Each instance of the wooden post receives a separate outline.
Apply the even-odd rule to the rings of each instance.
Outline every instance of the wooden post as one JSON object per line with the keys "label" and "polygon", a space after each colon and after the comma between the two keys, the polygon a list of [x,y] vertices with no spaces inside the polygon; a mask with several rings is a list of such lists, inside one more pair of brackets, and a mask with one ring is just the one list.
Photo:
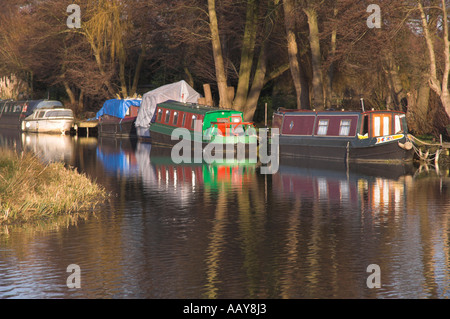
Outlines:
{"label": "wooden post", "polygon": [[213,101],[211,91],[210,85],[208,84],[204,84],[203,86],[205,98],[205,101],[206,105],[212,106],[213,105]]}
{"label": "wooden post", "polygon": [[265,126],[267,129],[267,103],[265,103]]}

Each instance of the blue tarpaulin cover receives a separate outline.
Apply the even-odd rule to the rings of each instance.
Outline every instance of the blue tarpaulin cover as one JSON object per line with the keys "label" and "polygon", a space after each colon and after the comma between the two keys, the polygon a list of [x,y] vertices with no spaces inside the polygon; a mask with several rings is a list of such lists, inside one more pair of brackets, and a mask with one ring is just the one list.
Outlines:
{"label": "blue tarpaulin cover", "polygon": [[105,102],[102,108],[97,112],[96,117],[97,119],[101,116],[105,114],[113,116],[120,118],[124,118],[130,106],[135,106],[140,107],[142,100],[140,99],[127,99],[123,100],[119,99],[111,99],[106,101]]}

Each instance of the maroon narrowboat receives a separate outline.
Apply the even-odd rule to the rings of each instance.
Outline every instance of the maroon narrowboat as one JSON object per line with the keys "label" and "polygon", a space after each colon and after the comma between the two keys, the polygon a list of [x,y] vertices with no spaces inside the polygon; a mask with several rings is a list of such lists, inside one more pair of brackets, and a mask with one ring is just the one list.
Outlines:
{"label": "maroon narrowboat", "polygon": [[388,111],[390,110],[360,112],[356,111],[317,111],[280,109],[274,113],[272,127],[279,129],[279,156],[289,156],[352,161],[375,162],[389,162],[412,161],[414,155],[413,146],[408,135],[405,113],[397,111]]}

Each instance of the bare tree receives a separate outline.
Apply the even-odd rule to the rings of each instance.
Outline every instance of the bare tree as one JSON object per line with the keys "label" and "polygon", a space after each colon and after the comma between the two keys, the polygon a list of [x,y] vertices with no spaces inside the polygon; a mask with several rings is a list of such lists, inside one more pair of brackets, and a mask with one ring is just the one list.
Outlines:
{"label": "bare tree", "polygon": [[442,74],[439,78],[438,71],[438,66],[436,56],[436,44],[430,32],[429,26],[422,2],[419,0],[417,2],[417,6],[419,10],[425,39],[428,51],[429,67],[429,84],[431,89],[438,95],[443,106],[448,116],[450,116],[450,93],[448,88],[448,84],[450,72],[450,48],[448,24],[447,5],[445,0],[441,0],[442,28],[442,34],[443,32],[441,48],[443,57],[443,63]]}
{"label": "bare tree", "polygon": [[295,11],[294,0],[283,0],[284,16],[284,21],[286,29],[286,33],[287,47],[289,58],[290,70],[292,77],[293,83],[295,88],[297,101],[297,107],[298,109],[302,108],[301,101],[302,90],[301,79],[301,74],[298,53],[298,46],[296,37],[295,16]]}

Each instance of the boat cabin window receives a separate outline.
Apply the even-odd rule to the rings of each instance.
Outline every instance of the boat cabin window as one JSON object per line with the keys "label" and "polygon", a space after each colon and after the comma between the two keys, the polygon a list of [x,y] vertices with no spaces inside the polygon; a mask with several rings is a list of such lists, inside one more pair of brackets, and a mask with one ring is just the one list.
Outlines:
{"label": "boat cabin window", "polygon": [[383,135],[389,135],[390,133],[390,117],[385,116],[384,118],[383,116]]}
{"label": "boat cabin window", "polygon": [[351,121],[350,119],[340,120],[340,126],[339,135],[342,136],[348,136],[350,132]]}
{"label": "boat cabin window", "polygon": [[232,115],[231,118],[231,122],[236,123],[238,123],[242,121],[242,119],[240,115]]}
{"label": "boat cabin window", "polygon": [[381,122],[380,120],[381,118],[377,116],[378,117],[374,117],[374,130],[373,132],[374,136],[380,136],[381,134]]}
{"label": "boat cabin window", "polygon": [[72,117],[73,115],[72,111],[70,110],[54,110],[52,111],[48,111],[46,117]]}
{"label": "boat cabin window", "polygon": [[196,116],[194,115],[192,116],[191,125],[191,129],[194,129],[195,127]]}
{"label": "boat cabin window", "polygon": [[373,117],[373,137],[389,135],[391,134],[391,116],[388,114],[374,114]]}
{"label": "boat cabin window", "polygon": [[165,123],[169,123],[170,115],[170,111],[168,110],[166,110],[165,115]]}
{"label": "boat cabin window", "polygon": [[182,122],[181,126],[184,127],[185,126],[186,114],[187,113],[183,113]]}
{"label": "boat cabin window", "polygon": [[45,113],[45,111],[38,111],[40,112],[36,113],[36,118],[43,118]]}
{"label": "boat cabin window", "polygon": [[162,116],[162,109],[158,109],[157,116],[157,122],[161,122]]}
{"label": "boat cabin window", "polygon": [[327,134],[328,126],[328,120],[319,120],[318,126],[317,135],[325,135]]}
{"label": "boat cabin window", "polygon": [[172,124],[177,125],[178,121],[178,112],[174,112],[173,117]]}
{"label": "boat cabin window", "polygon": [[369,129],[369,117],[366,115],[364,115],[363,120],[363,122],[362,135],[366,135],[366,133],[368,137]]}
{"label": "boat cabin window", "polygon": [[395,134],[400,133],[404,132],[403,131],[401,123],[401,120],[400,115],[395,115],[394,126],[394,132]]}

